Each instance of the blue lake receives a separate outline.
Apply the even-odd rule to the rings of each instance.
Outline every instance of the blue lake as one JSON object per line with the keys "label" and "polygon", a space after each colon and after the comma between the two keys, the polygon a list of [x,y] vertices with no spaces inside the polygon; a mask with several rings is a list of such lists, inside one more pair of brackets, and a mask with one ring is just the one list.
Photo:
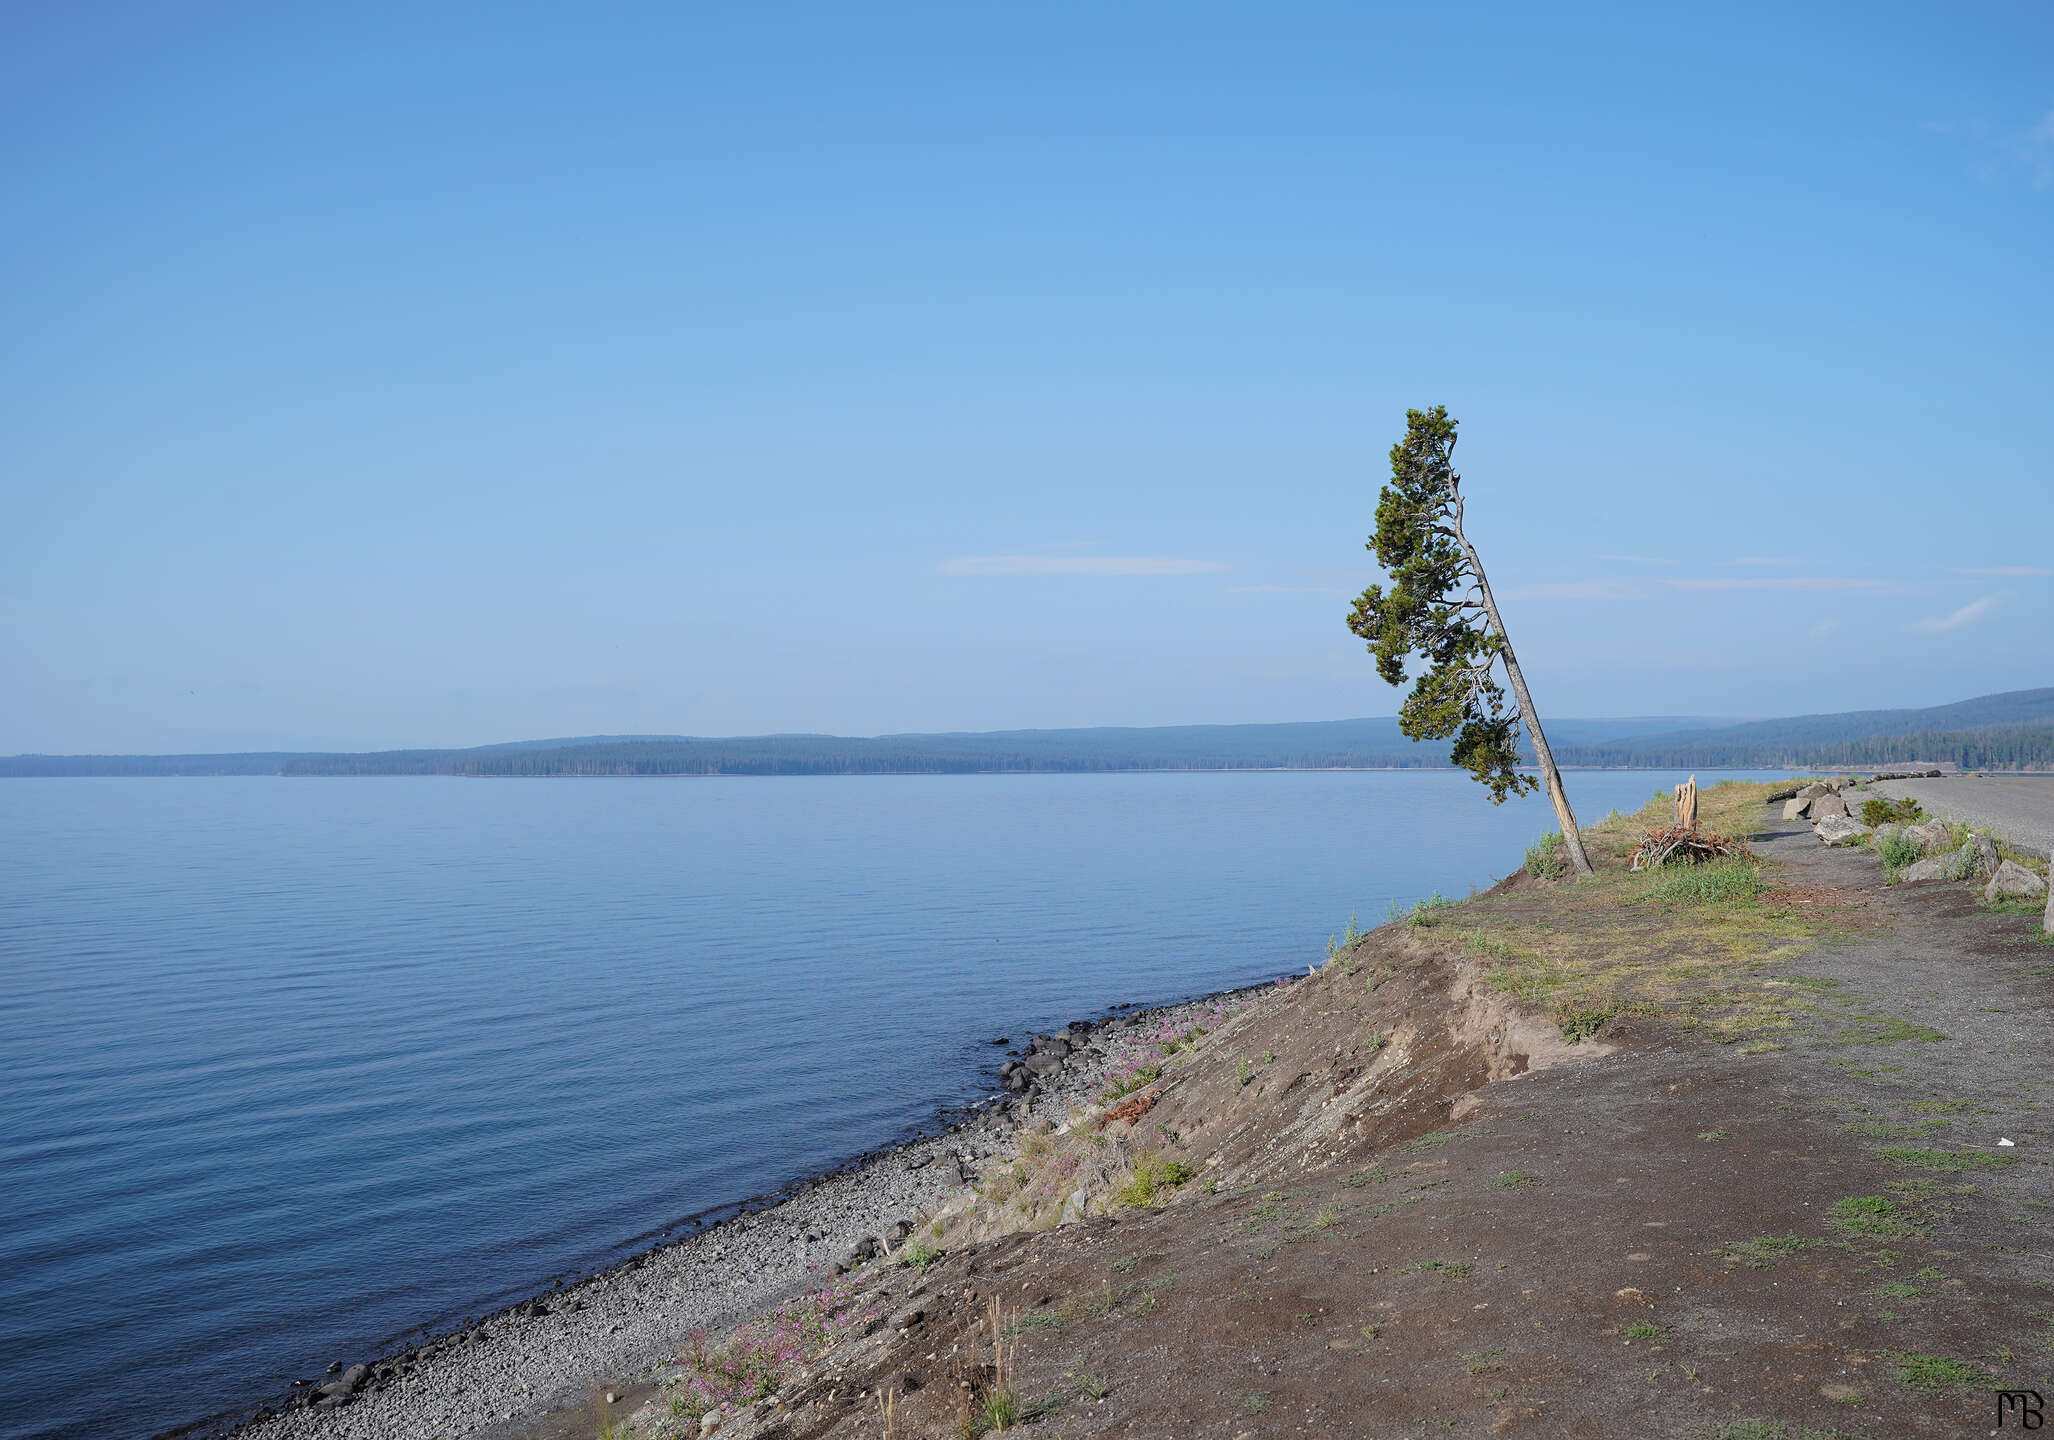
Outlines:
{"label": "blue lake", "polygon": [[[1124,1002],[1158,1003],[1304,969],[1354,912],[1374,924],[1391,904],[1490,884],[1552,819],[1538,798],[1495,807],[1467,776],[1443,772],[1248,773],[668,780],[80,779],[0,782],[0,1438],[141,1435],[276,1396],[293,1378],[385,1348],[413,1327],[445,1325],[621,1256],[666,1227],[821,1170],[988,1092],[998,1034],[1020,1036]],[[1638,805],[1681,775],[1607,772],[1567,777],[1583,822]]]}

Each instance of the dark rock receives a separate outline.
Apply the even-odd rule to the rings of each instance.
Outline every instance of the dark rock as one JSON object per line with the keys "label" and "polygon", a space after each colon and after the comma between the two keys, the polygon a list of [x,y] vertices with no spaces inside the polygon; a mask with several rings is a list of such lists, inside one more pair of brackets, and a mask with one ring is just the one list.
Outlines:
{"label": "dark rock", "polygon": [[1798,793],[1798,787],[1793,786],[1772,793],[1766,797],[1766,804],[1778,804],[1796,797]]}
{"label": "dark rock", "polygon": [[996,1038],[990,1043],[995,1046],[1006,1046],[1011,1043],[1010,1037],[1004,1036]]}
{"label": "dark rock", "polygon": [[333,1375],[341,1373],[345,1369],[341,1361],[332,1362],[327,1368],[326,1373]]}
{"label": "dark rock", "polygon": [[1037,1037],[1032,1044],[1032,1052],[1037,1055],[1051,1055],[1060,1057],[1068,1054],[1072,1048],[1071,1040],[1060,1037]]}
{"label": "dark rock", "polygon": [[1036,1075],[1045,1077],[1059,1072],[1063,1065],[1063,1058],[1057,1055],[1038,1053],[1029,1058],[1025,1063],[1025,1068]]}

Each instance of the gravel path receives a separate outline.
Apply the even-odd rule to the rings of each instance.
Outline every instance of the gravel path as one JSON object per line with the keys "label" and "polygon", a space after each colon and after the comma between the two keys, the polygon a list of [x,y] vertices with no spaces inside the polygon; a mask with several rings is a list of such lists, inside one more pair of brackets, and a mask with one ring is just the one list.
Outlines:
{"label": "gravel path", "polygon": [[1931,814],[1985,831],[2017,848],[2043,856],[2054,853],[2054,775],[1962,776],[1923,780],[1887,782],[1871,788],[1891,798],[1914,798]]}
{"label": "gravel path", "polygon": [[[989,1102],[944,1132],[879,1152],[784,1199],[646,1253],[569,1287],[551,1291],[421,1346],[303,1381],[282,1413],[261,1413],[235,1431],[242,1440],[493,1440],[534,1433],[553,1415],[588,1406],[596,1389],[639,1389],[696,1329],[723,1331],[827,1280],[857,1245],[876,1236],[890,1240],[894,1222],[912,1222],[969,1183],[988,1165],[1011,1159],[1019,1126],[1030,1116],[1064,1119],[1069,1104],[1095,1098],[1126,1039],[1219,1002],[1219,996],[1070,1026],[1076,1046],[1064,1065],[1023,1096]],[[347,1398],[311,1405],[319,1385],[351,1385]]]}

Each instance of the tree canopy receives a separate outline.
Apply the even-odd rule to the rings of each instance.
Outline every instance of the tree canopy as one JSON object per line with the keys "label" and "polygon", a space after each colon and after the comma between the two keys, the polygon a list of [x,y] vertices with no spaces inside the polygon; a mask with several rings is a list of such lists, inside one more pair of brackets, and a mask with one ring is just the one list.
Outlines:
{"label": "tree canopy", "polygon": [[1494,671],[1503,636],[1492,629],[1472,555],[1460,537],[1461,496],[1452,461],[1458,422],[1438,405],[1429,410],[1408,410],[1406,436],[1390,449],[1391,480],[1382,491],[1376,513],[1377,528],[1367,545],[1391,581],[1390,590],[1372,583],[1353,604],[1348,627],[1367,642],[1382,680],[1396,687],[1406,682],[1406,661],[1415,654],[1426,663],[1398,714],[1402,731],[1413,740],[1454,739],[1450,758],[1490,789],[1494,802],[1538,788],[1535,777],[1520,773],[1520,713],[1506,708]]}

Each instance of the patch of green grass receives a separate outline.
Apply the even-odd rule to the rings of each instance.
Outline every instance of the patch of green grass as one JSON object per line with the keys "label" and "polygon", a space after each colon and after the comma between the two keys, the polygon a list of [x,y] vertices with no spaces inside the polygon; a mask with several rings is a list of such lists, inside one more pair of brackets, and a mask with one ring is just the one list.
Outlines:
{"label": "patch of green grass", "polygon": [[1404,1143],[1398,1147],[1401,1151],[1412,1152],[1428,1151],[1439,1148],[1459,1138],[1468,1138],[1470,1132],[1458,1130],[1436,1132],[1420,1136]]}
{"label": "patch of green grass", "polygon": [[1464,1369],[1469,1376],[1478,1376],[1498,1367],[1495,1362],[1506,1353],[1504,1347],[1491,1347],[1486,1349],[1472,1352],[1464,1356]]}
{"label": "patch of green grass", "polygon": [[1728,1243],[1717,1253],[1729,1264],[1743,1264],[1752,1269],[1771,1269],[1780,1261],[1804,1249],[1808,1242],[1794,1235],[1775,1236],[1763,1235],[1744,1241]]}
{"label": "patch of green grass", "polygon": [[1250,1061],[1243,1057],[1237,1060],[1234,1073],[1234,1077],[1238,1085],[1244,1087],[1251,1083],[1253,1078],[1253,1068]]}
{"label": "patch of green grass", "polygon": [[1241,1408],[1248,1414],[1255,1415],[1263,1413],[1269,1409],[1271,1404],[1270,1396],[1265,1392],[1251,1391],[1243,1394],[1240,1398]]}
{"label": "patch of green grass", "polygon": [[1159,1156],[1142,1156],[1136,1159],[1132,1176],[1114,1192],[1114,1204],[1119,1207],[1152,1207],[1166,1202],[1172,1192],[1195,1177],[1196,1172],[1184,1162]]}
{"label": "patch of green grass", "polygon": [[1655,874],[1643,892],[1645,898],[1656,903],[1691,905],[1717,905],[1757,899],[1765,888],[1758,867],[1745,856],[1702,865],[1665,867]]}
{"label": "patch of green grass", "polygon": [[1466,1278],[1472,1273],[1474,1266],[1469,1262],[1450,1262],[1438,1260],[1414,1262],[1401,1268],[1398,1273],[1432,1272],[1446,1279],[1460,1280]]}
{"label": "patch of green grass", "polygon": [[2015,1163],[2016,1156],[1973,1149],[1946,1151],[1908,1146],[1885,1146],[1878,1153],[1892,1162],[1947,1173],[1957,1173],[1967,1169],[1997,1168]]}
{"label": "patch of green grass", "polygon": [[1881,1196],[1855,1196],[1836,1201],[1828,1210],[1827,1225],[1844,1236],[1873,1240],[1902,1239],[1921,1233],[1907,1209],[1896,1202]]}
{"label": "patch of green grass", "polygon": [[1550,829],[1542,834],[1525,852],[1524,867],[1528,874],[1538,879],[1559,880],[1567,875],[1569,867],[1563,852],[1564,839],[1560,829]]}
{"label": "patch of green grass", "polygon": [[1109,1263],[1109,1268],[1119,1274],[1132,1274],[1138,1263],[1139,1255],[1130,1255],[1117,1258]]}
{"label": "patch of green grass", "polygon": [[1926,1100],[1909,1102],[1906,1108],[1911,1112],[1923,1114],[1986,1114],[1989,1108],[1973,1100],[1961,1099],[1943,1100]]}
{"label": "patch of green grass", "polygon": [[1369,933],[1358,928],[1358,914],[1352,913],[1342,935],[1330,937],[1327,943],[1327,956],[1331,960],[1337,957],[1344,951],[1351,948]]}
{"label": "patch of green grass", "polygon": [[1722,1141],[1728,1138],[1728,1132],[1722,1128],[1714,1128],[1704,1131],[1698,1132],[1697,1137],[1701,1142],[1713,1142]]}
{"label": "patch of green grass", "polygon": [[1343,1185],[1349,1188],[1360,1188],[1373,1183],[1383,1183],[1395,1178],[1394,1172],[1389,1171],[1377,1164],[1366,1170],[1352,1172],[1343,1179]]}
{"label": "patch of green grass", "polygon": [[1950,1122],[1943,1120],[1931,1120],[1912,1124],[1889,1124],[1873,1122],[1858,1122],[1846,1124],[1841,1127],[1844,1132],[1873,1138],[1906,1139],[1920,1138],[1934,1130],[1947,1128]]}
{"label": "patch of green grass", "polygon": [[1513,1189],[1541,1185],[1543,1182],[1540,1176],[1529,1172],[1519,1171],[1500,1172],[1491,1182],[1496,1188]]}
{"label": "patch of green grass", "polygon": [[1891,1352],[1889,1356],[1898,1366],[1898,1380],[1907,1388],[1924,1393],[1937,1394],[1984,1387],[1990,1383],[1992,1377],[1978,1367],[1950,1358],[1910,1352]]}
{"label": "patch of green grass", "polygon": [[1607,1022],[1627,1008],[1616,1004],[1572,1004],[1557,1009],[1558,1031],[1565,1043],[1577,1044],[1595,1035]]}
{"label": "patch of green grass", "polygon": [[1938,1043],[1947,1038],[1943,1033],[1929,1027],[1911,1023],[1896,1017],[1863,1016],[1855,1019],[1853,1023],[1837,1033],[1833,1038],[1839,1043],[1864,1046],[1893,1044],[1905,1042]]}
{"label": "patch of green grass", "polygon": [[1622,1326],[1619,1333],[1624,1337],[1631,1339],[1660,1340],[1666,1337],[1666,1328],[1648,1321],[1638,1321]]}
{"label": "patch of green grass", "polygon": [[920,1273],[924,1275],[929,1266],[943,1255],[943,1250],[926,1239],[922,1238],[914,1241],[904,1252],[904,1259]]}
{"label": "patch of green grass", "polygon": [[1018,1394],[1011,1386],[1003,1386],[985,1392],[975,1413],[974,1420],[980,1431],[1003,1431],[1022,1425],[1025,1415]]}

